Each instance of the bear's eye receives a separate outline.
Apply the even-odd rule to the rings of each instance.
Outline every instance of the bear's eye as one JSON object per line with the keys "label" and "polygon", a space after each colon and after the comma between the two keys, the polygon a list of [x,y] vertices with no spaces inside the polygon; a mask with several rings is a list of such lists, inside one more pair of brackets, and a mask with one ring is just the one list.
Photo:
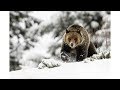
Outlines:
{"label": "bear's eye", "polygon": [[69,41],[71,41],[71,38],[68,38]]}
{"label": "bear's eye", "polygon": [[77,39],[77,38],[74,39],[76,43]]}

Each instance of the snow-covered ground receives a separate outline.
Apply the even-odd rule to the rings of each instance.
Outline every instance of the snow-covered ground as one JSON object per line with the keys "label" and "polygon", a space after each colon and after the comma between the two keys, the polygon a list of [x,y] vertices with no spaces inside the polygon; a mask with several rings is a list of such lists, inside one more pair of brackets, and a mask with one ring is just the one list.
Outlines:
{"label": "snow-covered ground", "polygon": [[100,60],[95,60],[88,63],[84,62],[86,61],[78,62],[66,63],[60,62],[56,62],[59,64],[58,67],[50,68],[46,67],[42,69],[34,68],[23,68],[22,70],[14,71],[10,72],[9,75],[10,73],[10,78],[13,79],[74,79],[89,78],[109,78],[108,76],[110,72],[111,64],[111,60],[109,59],[102,59]]}

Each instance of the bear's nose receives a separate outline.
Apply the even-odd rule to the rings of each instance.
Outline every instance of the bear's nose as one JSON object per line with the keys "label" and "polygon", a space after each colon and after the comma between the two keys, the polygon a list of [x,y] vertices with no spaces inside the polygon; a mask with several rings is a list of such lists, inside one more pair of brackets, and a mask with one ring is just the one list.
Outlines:
{"label": "bear's nose", "polygon": [[73,43],[71,43],[72,48],[73,47]]}

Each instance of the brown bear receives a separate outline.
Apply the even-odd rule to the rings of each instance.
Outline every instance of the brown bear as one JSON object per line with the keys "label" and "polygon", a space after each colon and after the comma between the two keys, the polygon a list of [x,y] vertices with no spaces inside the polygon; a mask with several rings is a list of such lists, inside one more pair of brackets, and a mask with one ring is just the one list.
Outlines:
{"label": "brown bear", "polygon": [[67,28],[65,33],[63,37],[63,41],[61,51],[61,59],[64,61],[68,61],[69,59],[69,57],[74,56],[76,59],[76,61],[81,61],[87,57],[89,57],[93,55],[93,54],[97,54],[96,49],[93,43],[91,42],[90,37],[87,31],[82,26],[75,24],[73,25],[72,25]]}

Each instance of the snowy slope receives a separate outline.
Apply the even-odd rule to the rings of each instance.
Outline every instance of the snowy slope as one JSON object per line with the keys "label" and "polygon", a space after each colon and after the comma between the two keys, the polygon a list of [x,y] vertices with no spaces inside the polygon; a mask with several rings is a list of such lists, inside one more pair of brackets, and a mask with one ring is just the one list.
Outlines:
{"label": "snowy slope", "polygon": [[91,78],[110,78],[107,76],[109,76],[111,64],[111,60],[109,59],[100,59],[102,60],[97,60],[89,62],[90,63],[80,62],[64,63],[59,62],[61,63],[59,67],[49,68],[37,69],[39,68],[25,68],[21,70],[15,71],[10,72],[10,78],[15,79],[73,79],[88,78],[88,79]]}

